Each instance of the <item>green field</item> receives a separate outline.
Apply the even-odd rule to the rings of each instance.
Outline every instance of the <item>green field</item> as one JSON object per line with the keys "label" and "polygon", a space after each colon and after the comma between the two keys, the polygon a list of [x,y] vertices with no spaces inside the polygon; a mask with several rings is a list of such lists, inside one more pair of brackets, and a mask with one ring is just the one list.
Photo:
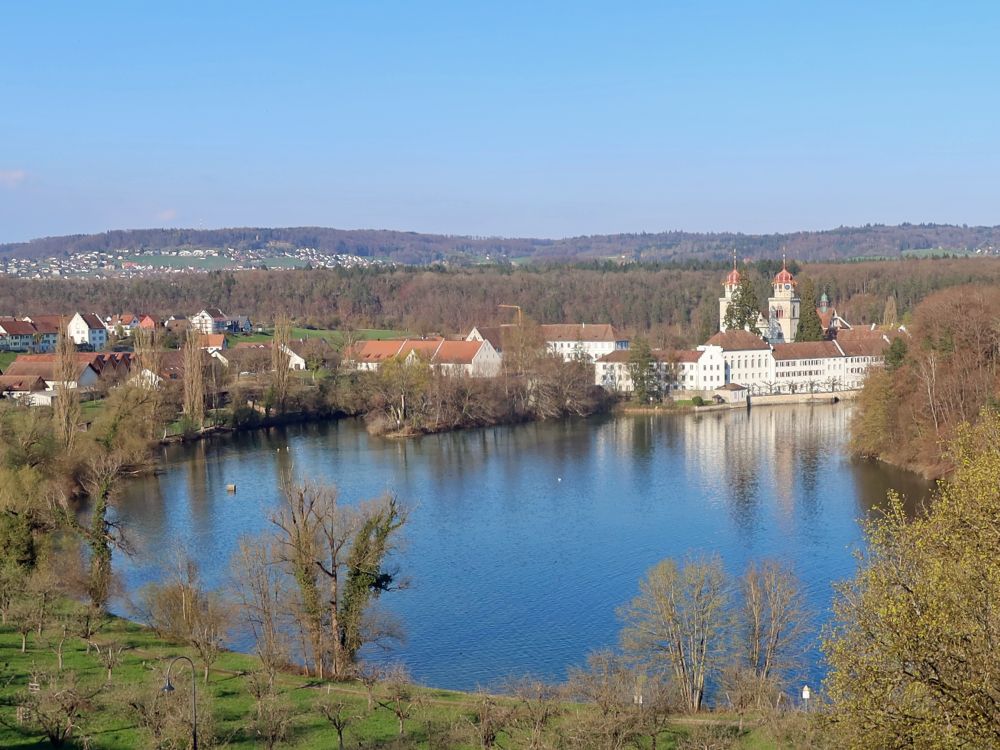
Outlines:
{"label": "green field", "polygon": [[0,352],[0,371],[4,371],[14,360],[18,356],[18,352],[8,352]]}

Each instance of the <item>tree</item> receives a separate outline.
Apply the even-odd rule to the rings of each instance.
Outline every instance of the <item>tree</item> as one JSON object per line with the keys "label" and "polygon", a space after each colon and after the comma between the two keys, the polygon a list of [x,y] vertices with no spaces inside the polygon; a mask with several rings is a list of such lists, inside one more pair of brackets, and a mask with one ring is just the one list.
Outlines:
{"label": "tree", "polygon": [[757,335],[761,335],[758,325],[758,320],[760,313],[760,304],[749,273],[745,271],[741,276],[739,284],[733,292],[723,320],[723,324],[727,330],[746,330]]}
{"label": "tree", "polygon": [[657,368],[657,363],[653,356],[648,341],[640,337],[633,341],[631,345],[628,360],[628,369],[633,385],[633,399],[639,403],[648,403],[660,400],[662,393],[661,382]]}
{"label": "tree", "polygon": [[890,295],[886,300],[882,318],[882,325],[888,328],[895,328],[898,324],[898,319],[896,298],[894,295]]}
{"label": "tree", "polygon": [[360,717],[352,713],[349,704],[341,700],[333,700],[328,697],[318,701],[315,705],[316,710],[336,730],[338,741],[338,750],[344,750],[344,732],[348,726]]}
{"label": "tree", "polygon": [[246,678],[247,689],[254,701],[253,710],[250,719],[252,730],[260,745],[270,750],[284,742],[288,735],[296,712],[292,704],[277,692],[274,681],[267,675],[252,671]]}
{"label": "tree", "polygon": [[198,333],[189,330],[185,339],[183,351],[183,412],[190,428],[200,431],[204,425],[204,403],[205,397],[204,388],[203,351],[200,346]]}
{"label": "tree", "polygon": [[74,672],[36,672],[31,675],[30,683],[38,686],[36,690],[30,690],[20,699],[18,704],[27,722],[37,727],[46,737],[53,747],[61,747],[71,739],[80,727],[82,720],[95,709],[94,698],[102,691],[103,686],[84,688],[79,685]]}
{"label": "tree", "polygon": [[956,469],[949,481],[941,484],[927,513],[909,521],[899,497],[891,492],[888,512],[866,526],[867,552],[853,581],[841,586],[834,607],[836,623],[824,647],[832,669],[828,683],[834,725],[841,731],[843,747],[993,747],[1000,744],[1000,688],[994,678],[1000,668],[1000,653],[995,646],[1000,620],[995,601],[1000,584],[1000,559],[995,555],[1000,523],[1000,412],[986,409],[975,426],[963,425],[950,445],[950,459]]}
{"label": "tree", "polygon": [[241,620],[248,628],[254,639],[255,651],[265,671],[273,682],[279,668],[289,661],[285,635],[286,626],[290,626],[286,607],[287,595],[278,563],[278,557],[270,544],[265,541],[255,543],[247,539],[242,539],[231,564]]}
{"label": "tree", "polygon": [[378,702],[380,706],[392,712],[398,723],[398,735],[403,736],[405,728],[404,722],[412,716],[415,709],[420,703],[419,697],[413,691],[411,678],[405,667],[401,665],[395,665],[387,671],[384,683],[384,688],[386,699]]}
{"label": "tree", "polygon": [[638,711],[636,698],[637,694],[638,674],[623,657],[610,651],[602,650],[587,655],[587,669],[574,668],[570,670],[567,691],[572,699],[592,704],[593,710],[585,714],[572,724],[571,747],[598,747],[608,750],[622,750],[641,734],[637,726]]}
{"label": "tree", "polygon": [[804,624],[805,611],[800,584],[792,571],[776,561],[766,560],[760,563],[751,563],[739,582],[738,634],[733,662],[723,681],[730,701],[737,708],[767,709],[774,707],[796,662],[797,651],[805,631]]}
{"label": "tree", "polygon": [[276,318],[271,349],[271,374],[274,393],[274,402],[279,413],[284,412],[288,394],[290,376],[288,347],[290,343],[291,324],[287,316],[283,314]]}
{"label": "tree", "polygon": [[392,495],[353,508],[339,505],[335,487],[304,484],[284,488],[282,508],[271,518],[276,530],[276,554],[294,580],[298,594],[298,616],[308,638],[314,672],[322,678],[330,665],[333,677],[340,679],[350,675],[358,652],[364,643],[379,639],[387,633],[366,617],[371,600],[398,585],[397,573],[385,567],[385,559],[392,549],[396,535],[406,520],[406,512]]}
{"label": "tree", "polygon": [[892,341],[885,354],[885,365],[887,370],[894,372],[900,368],[905,361],[907,353],[907,344],[904,336],[897,336]]}
{"label": "tree", "polygon": [[53,417],[56,438],[67,452],[71,450],[78,430],[81,414],[78,380],[81,369],[78,365],[75,345],[68,335],[65,322],[61,320],[56,346],[56,371],[57,391],[53,406]]}
{"label": "tree", "polygon": [[817,312],[815,286],[811,278],[806,277],[800,281],[800,316],[794,339],[799,342],[818,341],[823,340],[823,328]]}
{"label": "tree", "polygon": [[217,592],[206,590],[202,585],[196,563],[185,555],[181,555],[176,561],[169,579],[162,583],[148,584],[140,593],[141,611],[147,623],[161,636],[191,646],[197,653],[202,663],[204,683],[208,682],[210,669],[221,653],[225,637],[232,624],[233,612],[229,603]]}
{"label": "tree", "polygon": [[725,646],[724,637],[731,621],[727,609],[729,601],[726,578],[719,558],[690,560],[680,568],[675,561],[667,559],[654,566],[640,583],[640,594],[618,612],[623,623],[622,644],[626,651],[650,672],[665,671],[670,674],[686,710],[696,712],[702,707],[707,679],[719,671]]}

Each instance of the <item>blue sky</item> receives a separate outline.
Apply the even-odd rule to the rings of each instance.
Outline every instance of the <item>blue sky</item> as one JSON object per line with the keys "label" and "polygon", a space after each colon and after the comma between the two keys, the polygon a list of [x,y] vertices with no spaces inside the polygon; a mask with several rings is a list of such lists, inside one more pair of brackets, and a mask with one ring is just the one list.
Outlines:
{"label": "blue sky", "polygon": [[1000,4],[744,2],[560,3],[534,2],[112,3],[5,3],[0,29],[0,241],[115,228],[321,225],[345,228],[386,228],[458,234],[550,236],[671,229],[770,232],[881,222],[998,223]]}

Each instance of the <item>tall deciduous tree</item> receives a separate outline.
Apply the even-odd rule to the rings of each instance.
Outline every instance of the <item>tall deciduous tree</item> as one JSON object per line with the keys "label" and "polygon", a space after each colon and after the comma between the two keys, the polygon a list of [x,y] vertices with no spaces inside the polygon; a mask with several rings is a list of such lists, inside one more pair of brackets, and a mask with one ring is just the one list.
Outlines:
{"label": "tall deciduous tree", "polygon": [[759,335],[758,319],[760,312],[760,303],[749,273],[745,272],[741,276],[740,283],[733,292],[732,297],[726,311],[723,322],[727,330],[746,330]]}
{"label": "tall deciduous tree", "polygon": [[284,412],[288,394],[290,376],[288,347],[290,343],[291,325],[287,315],[281,314],[276,318],[272,342],[271,353],[272,382],[274,390],[274,402],[279,413]]}
{"label": "tall deciduous tree", "polygon": [[819,341],[823,339],[823,328],[817,312],[815,286],[812,280],[807,277],[800,281],[800,317],[795,337],[795,341]]}
{"label": "tall deciduous tree", "polygon": [[730,598],[725,574],[718,557],[689,561],[682,566],[669,559],[662,561],[652,568],[640,583],[640,594],[618,612],[623,623],[622,642],[624,649],[650,671],[668,671],[687,710],[698,711],[703,704],[707,680],[720,670],[725,647],[725,635],[732,620],[727,608]]}
{"label": "tall deciduous tree", "polygon": [[951,446],[952,461],[957,468],[950,481],[941,485],[927,515],[908,520],[900,498],[892,494],[889,513],[867,525],[868,551],[854,580],[842,587],[835,603],[836,626],[824,646],[832,668],[828,685],[835,723],[843,732],[843,746],[854,748],[890,747],[997,747],[1000,743],[1000,651],[996,646],[1000,620],[996,600],[1000,585],[1000,559],[996,554],[1000,523],[1000,414],[988,409],[975,427],[963,426]]}
{"label": "tall deciduous tree", "polygon": [[68,451],[72,449],[79,426],[81,414],[78,380],[81,368],[78,366],[76,346],[67,333],[65,321],[61,320],[56,347],[56,395],[53,408],[54,427],[56,438]]}
{"label": "tall deciduous tree", "polygon": [[183,412],[192,429],[201,430],[204,424],[204,386],[203,353],[200,344],[198,333],[192,330],[187,332],[183,352]]}

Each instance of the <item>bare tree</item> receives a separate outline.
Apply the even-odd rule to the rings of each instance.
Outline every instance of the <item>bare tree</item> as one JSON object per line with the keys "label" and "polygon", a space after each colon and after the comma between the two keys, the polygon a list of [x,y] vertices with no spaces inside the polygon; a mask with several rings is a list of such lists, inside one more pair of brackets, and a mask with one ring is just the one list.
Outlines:
{"label": "bare tree", "polygon": [[254,734],[261,745],[270,750],[282,743],[287,738],[295,713],[289,701],[277,692],[275,682],[267,675],[257,671],[246,676],[246,687],[254,702],[251,722]]}
{"label": "bare tree", "polygon": [[541,750],[545,745],[545,737],[550,727],[563,713],[558,687],[537,679],[526,677],[507,685],[507,691],[518,700],[518,710],[513,717],[515,725],[526,735],[527,741],[526,747],[530,750]]}
{"label": "bare tree", "polygon": [[384,683],[385,700],[378,701],[380,706],[392,712],[398,723],[398,735],[402,736],[404,732],[404,721],[412,717],[415,708],[419,705],[419,697],[413,692],[412,681],[406,668],[401,665],[395,665],[387,671]]}
{"label": "bare tree", "polygon": [[567,691],[570,698],[591,704],[594,709],[582,713],[572,722],[570,730],[573,747],[600,747],[606,750],[622,750],[638,736],[637,718],[638,714],[635,697],[636,674],[623,657],[609,651],[598,651],[588,655],[586,669],[575,668],[570,670]]}
{"label": "bare tree", "polygon": [[90,645],[92,646],[102,664],[106,668],[108,682],[112,681],[113,670],[121,664],[123,653],[131,648],[128,644],[115,641],[100,642],[92,641]]}
{"label": "bare tree", "polygon": [[254,542],[243,538],[232,564],[234,574],[236,595],[240,605],[240,615],[244,624],[248,626],[254,638],[255,650],[272,682],[278,669],[289,660],[285,634],[286,618],[286,594],[276,556],[268,542]]}
{"label": "bare tree", "polygon": [[349,704],[342,700],[337,700],[326,697],[315,704],[316,709],[320,714],[334,728],[338,738],[338,750],[345,750],[344,733],[347,727],[361,717],[353,712]]}
{"label": "bare tree", "polygon": [[362,683],[366,689],[367,701],[367,707],[370,712],[374,707],[374,694],[375,688],[385,677],[386,671],[384,666],[366,661],[356,665],[354,672],[356,679]]}
{"label": "bare tree", "polygon": [[694,713],[702,707],[707,679],[719,670],[729,623],[727,581],[719,558],[709,558],[689,561],[681,568],[672,560],[664,560],[652,568],[640,583],[640,594],[618,612],[623,622],[622,641],[625,650],[651,673],[666,669],[683,696],[683,706]]}
{"label": "bare tree", "polygon": [[233,621],[233,610],[228,601],[217,592],[206,590],[202,585],[196,563],[183,553],[176,560],[170,577],[165,583],[147,585],[140,594],[142,613],[151,627],[160,635],[191,646],[198,654],[203,666],[203,680],[207,684],[211,667],[221,653],[225,637]]}
{"label": "bare tree", "polygon": [[17,702],[28,724],[36,725],[54,747],[62,747],[79,730],[82,720],[95,708],[93,700],[101,691],[102,687],[84,689],[78,685],[75,672],[53,673],[35,671],[30,678],[30,684],[37,687],[30,689]]}
{"label": "bare tree", "polygon": [[749,699],[754,707],[759,709],[773,704],[781,690],[783,680],[795,663],[796,653],[805,630],[805,610],[800,584],[792,571],[776,561],[768,560],[761,563],[751,563],[739,584],[741,603],[739,614],[741,636],[736,656],[736,670],[746,670],[748,679],[742,679],[742,692],[744,700]]}

